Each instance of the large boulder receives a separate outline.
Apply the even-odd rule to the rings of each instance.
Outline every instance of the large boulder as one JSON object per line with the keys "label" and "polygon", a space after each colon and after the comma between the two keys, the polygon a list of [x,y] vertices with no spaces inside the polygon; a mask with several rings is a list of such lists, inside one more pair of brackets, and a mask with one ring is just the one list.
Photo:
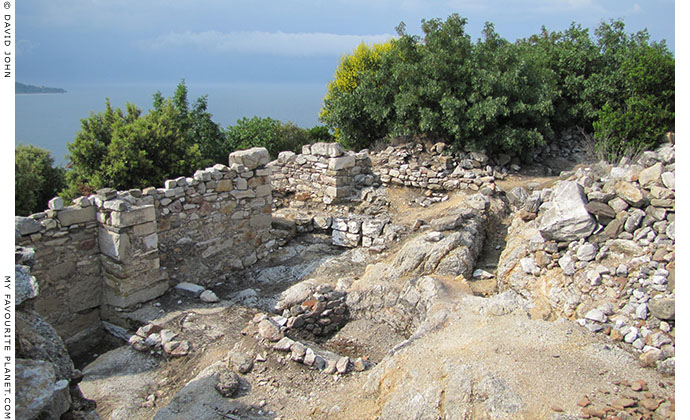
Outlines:
{"label": "large boulder", "polygon": [[596,226],[595,220],[586,209],[587,201],[584,192],[583,187],[572,181],[560,182],[555,189],[551,207],[543,215],[539,226],[539,230],[542,236],[548,240],[565,241],[573,241],[588,237],[592,233]]}

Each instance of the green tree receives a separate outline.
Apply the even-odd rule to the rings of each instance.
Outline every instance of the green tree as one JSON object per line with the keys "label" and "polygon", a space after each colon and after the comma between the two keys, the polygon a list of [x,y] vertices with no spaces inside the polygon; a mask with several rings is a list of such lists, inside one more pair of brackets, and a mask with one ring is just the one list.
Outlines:
{"label": "green tree", "polygon": [[329,83],[322,110],[319,115],[320,120],[334,131],[336,140],[349,147],[361,148],[382,137],[388,133],[388,115],[391,108],[392,98],[383,92],[389,85],[381,82],[381,72],[382,57],[393,48],[393,44],[389,42],[370,46],[362,42],[353,52],[342,57],[335,73],[335,79]]}
{"label": "green tree", "polygon": [[95,190],[106,186],[121,189],[161,185],[165,179],[190,173],[200,167],[218,162],[227,163],[227,150],[222,131],[211,119],[211,114],[206,111],[206,97],[199,98],[190,110],[187,98],[187,89],[182,79],[172,98],[165,99],[158,91],[153,95],[153,109],[143,117],[139,108],[132,104],[127,104],[126,113],[119,109],[113,109],[107,98],[105,112],[92,114],[82,121],[82,127],[74,142],[68,145],[71,170],[67,174],[68,185],[62,194],[66,197],[89,194]]}
{"label": "green tree", "polygon": [[23,216],[42,211],[46,209],[49,201],[64,187],[64,168],[54,166],[54,160],[49,151],[30,145],[20,145],[15,146],[15,214]]}

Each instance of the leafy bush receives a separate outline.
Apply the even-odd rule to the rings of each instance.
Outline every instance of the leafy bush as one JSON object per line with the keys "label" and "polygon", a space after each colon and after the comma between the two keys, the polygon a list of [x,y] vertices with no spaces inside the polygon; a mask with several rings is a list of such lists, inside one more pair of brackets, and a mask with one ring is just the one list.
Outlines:
{"label": "leafy bush", "polygon": [[125,113],[120,109],[113,109],[107,98],[105,112],[92,114],[81,122],[83,126],[72,144],[68,144],[71,170],[67,174],[67,187],[61,194],[67,198],[87,194],[105,186],[121,189],[161,185],[165,179],[189,173],[200,167],[218,161],[224,146],[223,132],[210,120],[211,115],[206,112],[206,97],[199,98],[190,112],[187,100],[187,90],[183,80],[178,86],[173,98],[164,99],[158,91],[153,97],[153,109],[142,118],[140,109],[128,102]]}
{"label": "leafy bush", "polygon": [[363,44],[341,59],[325,98],[320,118],[336,135],[337,140],[352,148],[368,147],[378,140],[401,136],[416,136],[444,140],[458,149],[478,149],[524,153],[553,137],[554,132],[573,127],[595,132],[599,150],[611,156],[653,146],[662,133],[673,128],[675,113],[674,59],[663,43],[650,43],[647,31],[628,35],[621,20],[601,23],[592,39],[587,30],[574,23],[564,32],[549,32],[543,27],[541,34],[511,43],[500,37],[490,22],[485,25],[484,37],[473,44],[465,30],[466,20],[455,13],[443,21],[436,19],[422,22],[423,37],[406,34],[404,23],[397,28],[399,37],[384,44],[369,46]]}
{"label": "leafy bush", "polygon": [[286,123],[267,117],[263,118],[255,116],[251,118],[244,117],[238,120],[236,125],[228,126],[225,131],[226,147],[229,151],[258,147],[265,147],[274,158],[282,151],[292,151],[299,154],[303,145],[321,141],[332,141],[332,137],[327,128],[322,126],[317,126],[307,130],[299,127],[290,122]]}
{"label": "leafy bush", "polygon": [[47,208],[48,203],[64,186],[64,168],[54,166],[54,160],[49,151],[30,145],[20,145],[15,147],[15,214],[23,216],[42,211]]}

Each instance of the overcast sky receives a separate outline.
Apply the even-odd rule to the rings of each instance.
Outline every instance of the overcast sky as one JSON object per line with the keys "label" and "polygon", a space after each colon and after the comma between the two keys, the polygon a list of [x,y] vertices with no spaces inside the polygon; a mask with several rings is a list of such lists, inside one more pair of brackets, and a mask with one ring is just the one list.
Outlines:
{"label": "overcast sky", "polygon": [[419,33],[421,19],[444,18],[455,12],[469,19],[467,30],[474,40],[479,37],[485,20],[493,22],[499,34],[511,41],[539,32],[543,24],[550,30],[564,30],[573,21],[592,29],[604,20],[623,18],[629,33],[647,28],[653,40],[666,39],[669,48],[675,52],[674,0],[428,0],[281,0],[17,0],[17,81],[52,86],[110,83],[176,83],[182,78],[193,84],[209,83],[294,82],[323,83],[331,79],[340,55],[351,51],[360,41],[379,42],[392,37],[398,24],[405,21],[409,33]]}

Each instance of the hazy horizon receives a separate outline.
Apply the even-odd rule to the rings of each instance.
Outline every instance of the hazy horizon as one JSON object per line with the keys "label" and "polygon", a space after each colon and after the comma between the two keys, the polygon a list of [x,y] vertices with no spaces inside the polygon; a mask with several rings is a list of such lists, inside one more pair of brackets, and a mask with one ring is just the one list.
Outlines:
{"label": "hazy horizon", "polygon": [[403,0],[335,0],[328,2],[301,0],[296,2],[223,0],[204,0],[193,2],[175,0],[138,2],[133,0],[68,0],[57,2],[51,0],[17,1],[17,22],[16,43],[17,65],[16,80],[27,84],[60,87],[67,84],[150,84],[154,83],[175,84],[183,77],[190,84],[241,83],[327,83],[332,78],[341,56],[350,52],[360,42],[381,42],[395,35],[395,26],[404,21],[409,33],[420,33],[421,19],[444,18],[455,12],[468,19],[467,31],[474,40],[480,37],[484,22],[493,22],[499,35],[511,41],[540,32],[542,24],[550,30],[564,30],[574,21],[593,31],[602,21],[623,18],[628,33],[648,28],[652,40],[666,40],[670,50],[675,51],[675,4],[673,0],[642,0],[631,2],[613,2],[605,0]]}

